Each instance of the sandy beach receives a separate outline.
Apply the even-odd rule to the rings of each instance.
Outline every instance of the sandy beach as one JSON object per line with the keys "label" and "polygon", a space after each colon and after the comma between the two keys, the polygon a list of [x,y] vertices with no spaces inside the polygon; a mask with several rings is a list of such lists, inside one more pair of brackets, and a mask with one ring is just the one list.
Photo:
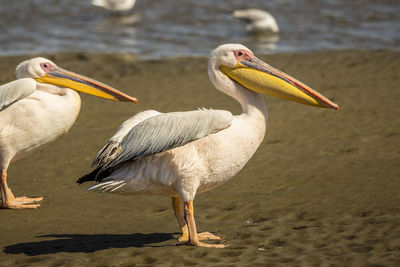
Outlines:
{"label": "sandy beach", "polygon": [[[177,245],[178,229],[169,198],[153,196],[127,196],[86,192],[87,183],[78,187],[75,180],[89,171],[91,160],[123,121],[137,112],[148,109],[156,109],[162,112],[190,110],[201,107],[229,110],[238,115],[241,107],[232,99],[214,89],[207,77],[207,58],[182,58],[141,62],[133,55],[89,54],[58,54],[46,56],[62,67],[105,82],[138,98],[140,104],[116,103],[82,94],[82,106],[79,118],[68,134],[41,148],[29,156],[10,165],[8,183],[16,195],[46,196],[38,210],[0,210],[0,266],[297,266],[400,266],[400,125],[399,90],[400,52],[378,51],[342,51],[258,56],[273,66],[297,78],[339,104],[341,111],[319,109],[265,96],[269,113],[269,123],[265,139],[255,155],[241,172],[229,182],[215,190],[198,195],[195,201],[196,222],[199,231],[208,231],[221,235],[230,246],[224,249],[209,249]],[[33,56],[0,57],[0,85],[13,80],[16,64]]]}

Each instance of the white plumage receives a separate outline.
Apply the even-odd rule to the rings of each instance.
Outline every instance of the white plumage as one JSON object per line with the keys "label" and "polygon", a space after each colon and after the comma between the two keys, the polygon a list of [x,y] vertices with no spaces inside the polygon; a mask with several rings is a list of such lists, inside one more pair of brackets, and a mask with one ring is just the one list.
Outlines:
{"label": "white plumage", "polygon": [[94,180],[99,182],[88,189],[133,194],[141,193],[162,195],[172,197],[175,213],[182,232],[181,241],[187,241],[193,245],[211,247],[224,247],[224,244],[206,244],[198,241],[202,239],[221,239],[209,233],[197,233],[193,215],[193,201],[196,194],[215,188],[232,178],[249,160],[263,140],[267,123],[267,111],[263,96],[255,91],[274,95],[306,104],[337,109],[337,105],[288,75],[273,68],[255,57],[250,50],[240,44],[227,44],[216,48],[211,54],[208,67],[209,77],[216,88],[237,100],[242,108],[242,114],[234,116],[228,111],[212,110],[203,110],[161,114],[155,111],[146,111],[131,118],[123,124],[109,142],[97,155],[93,164],[96,169],[91,173],[79,179],[78,183]]}

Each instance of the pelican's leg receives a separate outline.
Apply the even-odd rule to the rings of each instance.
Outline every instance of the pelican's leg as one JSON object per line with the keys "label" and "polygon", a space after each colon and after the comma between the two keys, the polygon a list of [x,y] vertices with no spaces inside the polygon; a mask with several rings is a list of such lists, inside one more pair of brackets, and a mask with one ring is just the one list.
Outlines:
{"label": "pelican's leg", "polygon": [[221,244],[208,244],[200,242],[199,236],[197,233],[197,231],[194,218],[194,214],[193,201],[187,201],[189,202],[184,202],[184,209],[185,219],[188,227],[189,237],[189,244],[196,246],[206,247],[221,248],[227,247],[229,245]]}
{"label": "pelican's leg", "polygon": [[2,202],[2,206],[3,208],[14,209],[32,209],[40,207],[40,205],[38,204],[32,204],[32,203],[40,201],[44,198],[43,197],[35,198],[29,198],[24,196],[22,197],[15,197],[10,189],[7,184],[7,175],[6,170],[2,170],[1,175],[1,183],[0,183]]}
{"label": "pelican's leg", "polygon": [[175,215],[177,219],[182,235],[178,240],[178,242],[186,242],[189,240],[189,236],[188,229],[184,216],[183,202],[181,201],[179,197],[172,197],[172,202],[174,210]]}
{"label": "pelican's leg", "polygon": [[[188,242],[189,238],[188,227],[185,220],[184,209],[183,210],[184,205],[180,198],[178,197],[172,197],[172,202],[174,210],[175,215],[177,219],[182,235],[178,240],[178,242]],[[209,232],[203,232],[201,233],[197,233],[198,239],[201,240],[218,240],[223,239]]]}

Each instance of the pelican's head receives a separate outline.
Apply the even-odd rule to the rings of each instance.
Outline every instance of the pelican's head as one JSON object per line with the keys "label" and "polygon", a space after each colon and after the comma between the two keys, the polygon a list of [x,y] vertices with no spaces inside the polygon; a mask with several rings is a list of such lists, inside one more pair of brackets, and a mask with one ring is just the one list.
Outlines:
{"label": "pelican's head", "polygon": [[23,78],[33,78],[39,83],[50,84],[61,87],[66,87],[81,92],[103,98],[119,101],[128,101],[138,103],[137,99],[107,85],[90,78],[69,71],[61,68],[51,61],[41,57],[37,57],[23,62],[18,65],[16,69],[16,75],[18,79]]}
{"label": "pelican's head", "polygon": [[[237,83],[246,88],[259,93],[270,95],[297,102],[308,105],[325,108],[339,109],[338,105],[334,103],[316,91],[287,74],[276,69],[257,58],[253,54],[249,49],[242,45],[238,44],[226,44],[218,47],[211,53],[210,62],[209,73],[211,80],[216,80],[212,75],[219,71],[227,78],[224,83]],[[225,92],[231,94],[231,92]]]}

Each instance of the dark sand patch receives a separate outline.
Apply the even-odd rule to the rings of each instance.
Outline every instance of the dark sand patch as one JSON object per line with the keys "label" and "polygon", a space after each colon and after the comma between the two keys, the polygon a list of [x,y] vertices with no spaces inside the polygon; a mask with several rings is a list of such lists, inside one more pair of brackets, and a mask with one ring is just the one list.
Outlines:
{"label": "dark sand patch", "polygon": [[[40,209],[19,211],[0,210],[0,266],[262,266],[291,265],[316,266],[400,266],[400,125],[399,92],[400,53],[387,51],[347,51],[278,55],[263,57],[267,62],[303,81],[340,104],[340,112],[318,109],[267,97],[270,117],[266,138],[254,157],[236,177],[224,186],[198,196],[195,202],[197,224],[200,231],[209,231],[222,235],[231,246],[223,250],[175,246],[178,228],[168,199],[161,197],[111,195],[85,192],[85,187],[76,185],[74,180],[89,170],[91,160],[107,139],[126,118],[141,110],[156,109],[164,112],[209,107],[239,111],[239,107],[233,100],[213,89],[206,72],[206,59],[176,59],[136,63],[131,57],[83,54],[56,55],[49,57],[63,67],[106,82],[139,98],[140,104],[136,105],[104,101],[90,96],[83,96],[83,103],[79,119],[67,135],[40,149],[30,156],[12,164],[9,170],[9,184],[17,195],[46,195]],[[13,68],[26,57],[3,57],[0,63],[3,73],[0,77],[0,84],[14,79]]]}

